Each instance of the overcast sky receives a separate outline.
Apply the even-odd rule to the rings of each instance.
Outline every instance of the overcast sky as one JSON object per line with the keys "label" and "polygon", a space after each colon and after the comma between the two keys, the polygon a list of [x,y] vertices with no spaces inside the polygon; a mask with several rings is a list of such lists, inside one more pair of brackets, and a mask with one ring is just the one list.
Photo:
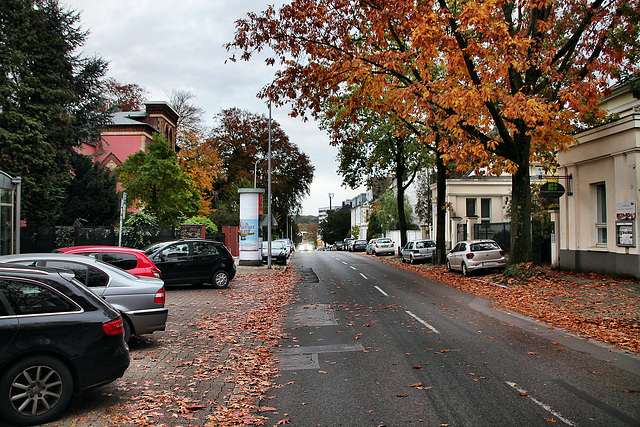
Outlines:
{"label": "overcast sky", "polygon": [[[207,125],[212,125],[212,117],[223,109],[234,107],[256,114],[269,115],[266,102],[256,97],[257,92],[272,81],[275,67],[267,67],[259,57],[247,62],[226,61],[232,55],[222,46],[233,40],[236,20],[244,18],[248,12],[262,12],[270,4],[282,5],[286,1],[246,0],[239,1],[217,0],[111,0],[107,1],[87,0],[60,0],[62,4],[81,13],[82,28],[91,31],[83,50],[85,56],[97,55],[110,62],[108,76],[122,83],[135,83],[148,90],[148,101],[168,101],[167,93],[174,89],[188,91],[196,95],[193,104],[204,109]],[[341,186],[342,180],[337,173],[336,148],[330,146],[328,136],[314,123],[288,117],[289,107],[272,109],[272,118],[279,123],[292,142],[308,155],[316,169],[310,195],[303,202],[302,215],[318,215],[318,208],[329,206],[329,193],[335,193],[331,203],[334,207],[344,200],[352,198],[362,192],[363,188],[352,190]]]}

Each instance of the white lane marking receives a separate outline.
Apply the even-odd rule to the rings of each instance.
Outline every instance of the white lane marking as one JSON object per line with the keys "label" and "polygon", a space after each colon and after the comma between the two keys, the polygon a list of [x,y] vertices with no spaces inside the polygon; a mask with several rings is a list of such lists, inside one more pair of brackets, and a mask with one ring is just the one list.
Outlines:
{"label": "white lane marking", "polygon": [[351,269],[356,270],[356,268],[352,266],[350,266]]}
{"label": "white lane marking", "polygon": [[343,261],[342,262],[343,264],[348,265],[347,262]]}
{"label": "white lane marking", "polygon": [[415,319],[420,323],[435,333],[439,334],[440,333],[438,330],[428,323],[420,318],[410,311],[407,310],[406,313],[413,317]]}
{"label": "white lane marking", "polygon": [[383,290],[379,287],[378,286],[374,286],[375,290],[376,289],[382,294],[386,297],[390,296]]}
{"label": "white lane marking", "polygon": [[555,411],[548,405],[541,402],[534,398],[524,389],[519,386],[514,382],[506,381],[506,384],[512,387],[519,392],[519,393],[528,397],[536,404],[547,411],[560,420],[564,423],[570,426],[575,426],[576,424],[570,420],[566,419],[559,413]]}
{"label": "white lane marking", "polygon": [[364,273],[359,273],[363,278],[368,280],[368,277],[363,274]]}

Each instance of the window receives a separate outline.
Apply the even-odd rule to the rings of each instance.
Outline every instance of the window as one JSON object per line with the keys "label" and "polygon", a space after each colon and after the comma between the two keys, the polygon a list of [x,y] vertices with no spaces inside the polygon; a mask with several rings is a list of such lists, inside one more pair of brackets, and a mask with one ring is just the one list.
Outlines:
{"label": "window", "polygon": [[6,298],[11,308],[16,315],[27,315],[53,313],[59,313],[79,311],[79,307],[61,294],[38,283],[12,279],[2,279],[0,282],[0,290]]}
{"label": "window", "polygon": [[606,188],[604,183],[594,184],[595,202],[595,217],[596,239],[596,244],[607,244],[607,222],[606,199]]}
{"label": "window", "polygon": [[473,217],[477,216],[476,210],[476,206],[477,200],[474,198],[467,198],[466,201],[466,216],[469,217]]}
{"label": "window", "polygon": [[112,253],[106,252],[102,254],[102,259],[103,261],[118,267],[124,270],[128,270],[133,269],[137,267],[138,263],[137,257],[133,254],[119,253]]}
{"label": "window", "polygon": [[174,258],[187,257],[189,254],[189,250],[188,243],[179,243],[171,245],[163,250],[160,254],[160,258],[165,257],[170,258]]}
{"label": "window", "polygon": [[208,242],[193,242],[193,247],[194,255],[203,255],[201,256],[217,255],[218,251],[215,245]]}
{"label": "window", "polygon": [[105,273],[95,267],[73,262],[61,261],[47,261],[46,266],[49,267],[64,269],[73,271],[77,280],[86,286],[91,287],[106,287],[109,281],[109,276]]}
{"label": "window", "polygon": [[489,223],[491,220],[491,199],[489,198],[482,198],[481,201],[481,222],[484,222]]}

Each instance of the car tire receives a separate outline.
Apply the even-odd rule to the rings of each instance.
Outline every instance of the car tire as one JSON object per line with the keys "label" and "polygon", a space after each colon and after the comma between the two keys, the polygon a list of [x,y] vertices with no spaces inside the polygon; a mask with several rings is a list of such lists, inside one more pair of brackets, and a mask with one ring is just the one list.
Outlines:
{"label": "car tire", "polygon": [[132,328],[132,327],[128,319],[123,316],[122,319],[123,326],[124,340],[125,343],[129,343],[132,333],[131,334]]}
{"label": "car tire", "polygon": [[463,261],[461,267],[462,271],[462,275],[465,277],[469,277],[469,273],[470,274],[466,265]]}
{"label": "car tire", "polygon": [[[54,357],[41,355],[28,357],[17,362],[4,372],[0,378],[0,410],[5,420],[17,425],[32,425],[46,423],[55,419],[66,409],[73,395],[74,382],[72,374],[66,364]],[[12,399],[20,395],[25,395],[25,398],[18,398],[12,402]],[[28,392],[33,392],[31,396],[25,392],[25,384]],[[20,408],[23,404],[27,405],[21,410]]]}
{"label": "car tire", "polygon": [[446,262],[446,268],[448,272],[452,272],[452,269],[451,264],[449,259],[447,259]]}
{"label": "car tire", "polygon": [[212,284],[213,288],[218,289],[220,289],[227,288],[229,284],[229,274],[224,270],[218,270],[213,274],[212,279]]}
{"label": "car tire", "polygon": [[411,265],[415,264],[415,260],[413,256],[410,256],[410,261],[409,259],[410,264],[413,264]]}

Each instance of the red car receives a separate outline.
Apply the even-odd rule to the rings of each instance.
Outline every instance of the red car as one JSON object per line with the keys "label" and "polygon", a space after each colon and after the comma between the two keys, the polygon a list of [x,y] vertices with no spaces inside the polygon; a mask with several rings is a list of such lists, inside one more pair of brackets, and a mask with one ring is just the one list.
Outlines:
{"label": "red car", "polygon": [[134,275],[161,278],[161,272],[156,266],[145,254],[143,250],[131,248],[114,246],[74,246],[57,249],[54,251],[69,254],[77,254],[90,255],[102,261],[118,267],[129,272]]}

